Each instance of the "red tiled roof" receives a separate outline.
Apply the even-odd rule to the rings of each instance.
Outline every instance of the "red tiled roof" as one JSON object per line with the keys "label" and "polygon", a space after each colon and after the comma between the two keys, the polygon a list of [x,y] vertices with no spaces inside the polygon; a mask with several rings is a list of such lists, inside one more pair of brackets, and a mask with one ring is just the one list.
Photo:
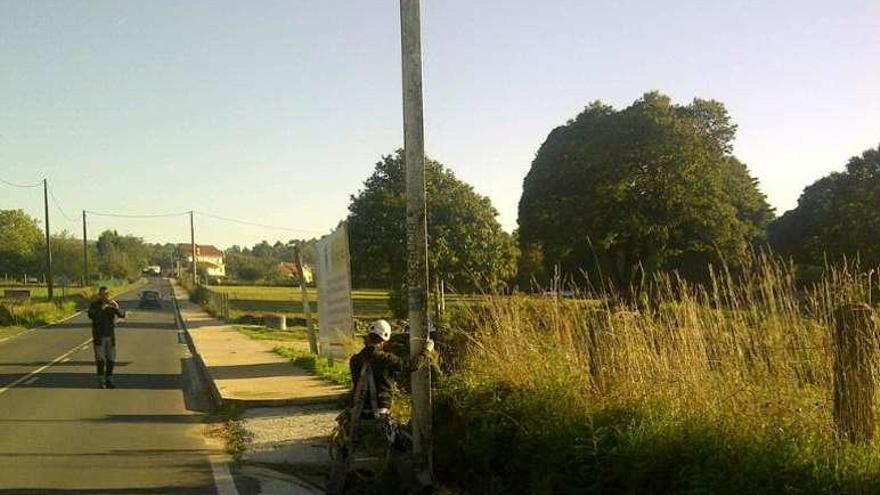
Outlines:
{"label": "red tiled roof", "polygon": [[297,268],[295,264],[296,263],[286,262],[279,263],[278,268],[282,271],[287,275],[291,277],[297,276],[298,272]]}

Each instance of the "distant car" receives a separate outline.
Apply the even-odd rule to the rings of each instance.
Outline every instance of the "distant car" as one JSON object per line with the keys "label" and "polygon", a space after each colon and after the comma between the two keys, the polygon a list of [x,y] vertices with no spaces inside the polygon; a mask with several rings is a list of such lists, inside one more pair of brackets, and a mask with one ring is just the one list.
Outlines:
{"label": "distant car", "polygon": [[159,266],[148,266],[148,267],[142,270],[142,274],[146,276],[152,276],[157,277],[161,275],[161,267]]}
{"label": "distant car", "polygon": [[145,290],[140,292],[139,305],[140,308],[150,308],[161,309],[162,305],[161,300],[161,296],[159,292],[154,290]]}

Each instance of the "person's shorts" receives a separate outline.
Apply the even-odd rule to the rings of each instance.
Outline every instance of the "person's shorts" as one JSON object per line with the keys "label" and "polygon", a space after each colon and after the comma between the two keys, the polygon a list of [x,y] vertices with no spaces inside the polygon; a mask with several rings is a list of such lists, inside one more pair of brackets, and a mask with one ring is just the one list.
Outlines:
{"label": "person's shorts", "polygon": [[116,347],[113,337],[103,337],[94,342],[95,359],[105,361],[116,361]]}

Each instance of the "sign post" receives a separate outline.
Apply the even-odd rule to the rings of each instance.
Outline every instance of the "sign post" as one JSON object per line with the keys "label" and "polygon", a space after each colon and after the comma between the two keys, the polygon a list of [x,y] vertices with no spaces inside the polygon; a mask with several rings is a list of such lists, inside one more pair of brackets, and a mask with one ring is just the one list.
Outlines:
{"label": "sign post", "polygon": [[302,252],[298,243],[295,247],[295,261],[298,272],[299,282],[304,315],[306,322],[310,351],[313,354],[319,354],[318,341],[316,333],[315,335],[314,327],[311,316],[311,310],[306,283],[307,285],[302,259]]}

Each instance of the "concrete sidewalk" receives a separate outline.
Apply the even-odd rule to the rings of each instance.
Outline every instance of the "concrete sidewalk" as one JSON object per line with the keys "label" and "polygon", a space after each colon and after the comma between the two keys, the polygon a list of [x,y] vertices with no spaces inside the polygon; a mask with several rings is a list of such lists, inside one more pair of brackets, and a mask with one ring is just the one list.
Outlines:
{"label": "concrete sidewalk", "polygon": [[334,403],[344,397],[348,392],[347,388],[334,385],[295,366],[289,360],[273,352],[276,343],[251,339],[220,320],[211,316],[199,306],[189,301],[187,292],[177,284],[173,283],[174,292],[183,318],[193,342],[197,354],[204,363],[209,379],[213,384],[215,399],[221,405],[233,404],[245,407],[285,406]]}

